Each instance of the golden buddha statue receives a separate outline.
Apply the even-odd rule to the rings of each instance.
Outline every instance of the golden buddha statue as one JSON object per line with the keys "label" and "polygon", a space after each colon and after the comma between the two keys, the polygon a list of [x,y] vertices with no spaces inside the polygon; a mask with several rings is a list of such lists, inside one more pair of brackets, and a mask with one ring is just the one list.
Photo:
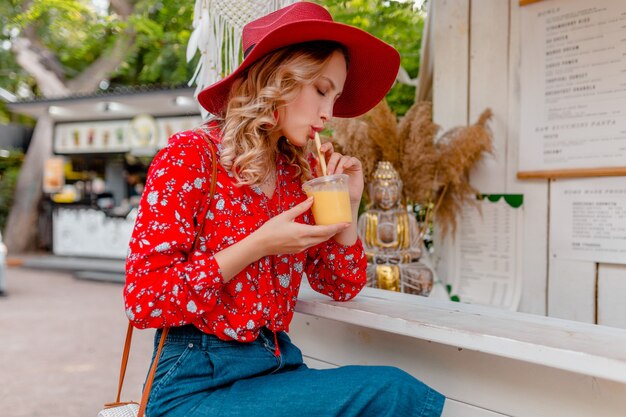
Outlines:
{"label": "golden buddha statue", "polygon": [[358,233],[363,243],[368,260],[368,285],[390,290],[428,296],[432,287],[433,277],[432,270],[419,260],[422,255],[422,241],[419,227],[416,220],[402,204],[402,182],[397,172],[389,161],[379,162],[369,185],[370,207],[359,217]]}

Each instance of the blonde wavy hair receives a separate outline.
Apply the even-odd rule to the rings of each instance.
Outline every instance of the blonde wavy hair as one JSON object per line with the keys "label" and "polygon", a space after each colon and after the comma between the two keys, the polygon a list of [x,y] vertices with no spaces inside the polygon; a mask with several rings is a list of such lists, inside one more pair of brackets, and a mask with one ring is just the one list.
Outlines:
{"label": "blonde wavy hair", "polygon": [[286,155],[289,163],[294,166],[301,182],[312,178],[311,169],[307,160],[308,149],[292,145],[284,137],[280,138],[277,147],[270,142],[270,135],[279,128],[273,113],[295,99],[303,86],[314,82],[320,75],[324,66],[335,51],[342,52],[348,63],[347,52],[341,44],[331,41],[315,41],[290,46],[268,54],[252,65],[233,87],[224,116],[221,123],[223,129],[222,150],[220,158],[221,164],[234,175],[237,185],[248,185],[259,184],[269,177],[279,152]]}

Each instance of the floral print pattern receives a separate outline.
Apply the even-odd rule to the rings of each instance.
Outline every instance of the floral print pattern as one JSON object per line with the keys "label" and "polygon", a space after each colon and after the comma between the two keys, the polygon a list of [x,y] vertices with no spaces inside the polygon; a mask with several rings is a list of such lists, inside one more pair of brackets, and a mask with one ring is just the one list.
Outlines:
{"label": "floral print pattern", "polygon": [[[128,317],[137,328],[193,325],[224,340],[254,341],[263,326],[273,331],[288,331],[302,278],[306,275],[312,288],[341,302],[353,298],[365,285],[366,261],[360,239],[349,248],[331,239],[298,254],[266,256],[250,264],[227,283],[223,282],[219,266],[213,255],[251,234],[273,216],[307,199],[293,168],[281,155],[277,161],[277,187],[270,199],[256,186],[236,186],[232,175],[218,164],[214,198],[207,204],[212,163],[208,145],[200,132],[186,131],[174,135],[154,159],[150,168],[129,248],[126,265],[125,306]],[[216,147],[219,158],[221,136],[215,124],[203,128]],[[312,225],[312,215],[310,210],[295,220]],[[193,249],[194,241],[202,226],[198,218],[205,213],[206,224]]]}

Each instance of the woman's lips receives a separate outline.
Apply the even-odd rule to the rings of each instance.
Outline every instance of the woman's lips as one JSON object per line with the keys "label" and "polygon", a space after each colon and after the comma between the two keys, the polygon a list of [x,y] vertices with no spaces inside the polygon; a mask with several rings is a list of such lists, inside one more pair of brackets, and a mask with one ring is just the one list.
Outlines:
{"label": "woman's lips", "polygon": [[311,127],[311,131],[309,134],[309,139],[314,139],[315,133],[318,132],[318,133],[325,129],[324,128],[323,126],[321,127],[317,126],[313,126]]}

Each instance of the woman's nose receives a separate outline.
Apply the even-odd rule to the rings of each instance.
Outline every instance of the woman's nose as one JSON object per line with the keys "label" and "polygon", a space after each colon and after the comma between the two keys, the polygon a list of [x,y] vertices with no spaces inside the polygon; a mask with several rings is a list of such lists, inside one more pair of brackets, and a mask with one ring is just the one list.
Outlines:
{"label": "woman's nose", "polygon": [[320,113],[320,117],[324,123],[328,121],[332,118],[333,112],[333,103],[326,103],[322,105]]}

